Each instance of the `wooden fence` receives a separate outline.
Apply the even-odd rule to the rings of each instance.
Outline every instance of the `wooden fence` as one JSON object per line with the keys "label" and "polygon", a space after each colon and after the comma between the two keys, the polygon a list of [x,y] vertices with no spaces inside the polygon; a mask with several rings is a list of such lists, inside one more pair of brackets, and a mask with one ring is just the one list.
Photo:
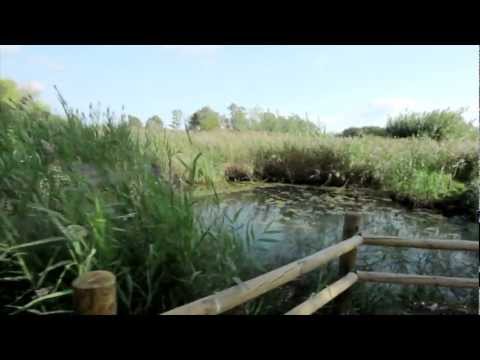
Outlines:
{"label": "wooden fence", "polygon": [[[343,241],[303,258],[247,281],[214,294],[168,311],[160,315],[215,315],[220,314],[294,280],[305,274],[317,269],[335,259],[339,259],[339,280],[335,282],[286,313],[285,315],[309,315],[314,313],[326,304],[335,299],[335,313],[340,314],[347,312],[351,302],[351,287],[358,282],[369,282],[468,288],[479,288],[479,278],[466,278],[373,272],[356,271],[355,267],[357,251],[360,246],[371,245],[455,251],[479,251],[479,241],[424,239],[404,239],[400,237],[364,235],[360,234],[360,214],[350,213],[345,216],[343,232]],[[102,271],[93,271],[73,281],[75,311],[80,314],[112,315],[116,313],[116,298],[115,275]]]}

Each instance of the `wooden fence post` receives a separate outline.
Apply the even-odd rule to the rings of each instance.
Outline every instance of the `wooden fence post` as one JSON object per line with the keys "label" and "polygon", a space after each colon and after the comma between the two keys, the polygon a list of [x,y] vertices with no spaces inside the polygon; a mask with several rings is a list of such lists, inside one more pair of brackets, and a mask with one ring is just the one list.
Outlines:
{"label": "wooden fence post", "polygon": [[[343,236],[342,234],[343,240],[348,239],[359,233],[361,218],[361,214],[357,213],[346,213],[344,219]],[[357,252],[357,247],[352,250],[339,257],[339,275],[341,278],[345,276],[349,273],[355,271],[355,267]],[[334,312],[337,314],[343,314],[350,310],[351,304],[351,289],[349,289],[339,295],[335,303]]]}
{"label": "wooden fence post", "polygon": [[93,272],[88,272],[75,279],[72,284],[73,290],[73,299],[75,312],[81,315],[115,315],[117,311],[116,284],[116,279],[115,275],[107,271],[91,271]]}

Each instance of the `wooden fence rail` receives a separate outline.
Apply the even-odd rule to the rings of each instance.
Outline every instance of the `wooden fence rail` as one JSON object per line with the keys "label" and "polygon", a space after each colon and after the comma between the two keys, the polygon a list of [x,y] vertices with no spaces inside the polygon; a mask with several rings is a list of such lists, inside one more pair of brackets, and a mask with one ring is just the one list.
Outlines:
{"label": "wooden fence rail", "polygon": [[334,299],[339,295],[353,286],[359,279],[358,274],[351,272],[342,278],[321,291],[317,294],[313,296],[309,299],[288,312],[284,315],[310,315],[314,313],[329,302]]}
{"label": "wooden fence rail", "polygon": [[355,236],[350,239],[341,242],[320,251],[303,259],[293,262],[282,267],[240,284],[210,296],[203,298],[191,303],[163,313],[162,315],[191,315],[195,314],[204,315],[213,315],[222,313],[259,296],[269,291],[296,279],[302,275],[312,271],[348,252],[360,245],[362,241],[361,236]]}
{"label": "wooden fence rail", "polygon": [[365,282],[390,283],[396,284],[417,285],[427,285],[444,287],[465,288],[479,288],[479,280],[474,278],[460,278],[454,277],[432,276],[409,274],[403,274],[380,272],[368,272],[358,271],[357,274],[360,281]]}
{"label": "wooden fence rail", "polygon": [[[458,251],[479,251],[479,241],[423,239],[406,239],[390,236],[360,235],[360,214],[346,214],[342,241],[304,258],[217,293],[165,312],[160,315],[215,315],[220,314],[294,280],[322,266],[335,259],[339,258],[339,275],[340,279],[286,313],[286,315],[310,315],[335,298],[335,313],[347,313],[351,297],[351,287],[358,282],[369,282],[471,288],[479,288],[478,278],[460,278],[411,274],[399,274],[375,272],[355,271],[356,254],[360,245],[386,246]],[[74,281],[74,304],[77,313],[102,315],[117,314],[115,275],[104,271],[95,271],[83,275]]]}
{"label": "wooden fence rail", "polygon": [[458,251],[479,251],[479,242],[463,240],[448,240],[426,239],[406,239],[390,236],[383,236],[363,235],[363,243],[366,245],[389,246],[394,247],[405,247],[427,249]]}

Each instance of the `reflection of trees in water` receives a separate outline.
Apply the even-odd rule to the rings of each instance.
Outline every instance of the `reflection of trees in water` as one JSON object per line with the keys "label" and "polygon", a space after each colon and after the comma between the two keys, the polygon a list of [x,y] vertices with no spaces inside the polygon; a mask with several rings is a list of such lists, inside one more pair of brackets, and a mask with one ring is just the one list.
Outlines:
{"label": "reflection of trees in water", "polygon": [[322,215],[317,219],[306,219],[300,215],[294,216],[280,226],[281,232],[278,243],[270,248],[271,252],[269,262],[280,264],[284,264],[309,255],[333,244],[337,242],[341,239],[343,222],[343,217],[336,215]]}
{"label": "reflection of trees in water", "polygon": [[[316,252],[341,240],[345,212],[352,207],[340,205],[351,200],[342,193],[342,200],[332,206],[331,194],[311,191],[307,197],[301,189],[282,187],[278,192],[268,188],[256,193],[229,196],[219,207],[214,207],[202,213],[203,217],[212,221],[219,221],[218,217],[232,218],[240,210],[236,221],[238,236],[243,238],[247,225],[253,227],[256,238],[266,237],[277,242],[259,243],[254,244],[262,251],[255,252],[260,260],[267,268],[272,269]],[[364,211],[362,222],[362,232],[370,234],[396,236],[407,238],[426,238],[478,240],[478,225],[469,223],[459,218],[450,219],[425,211],[409,211],[392,204],[379,203],[374,197],[370,196],[370,202],[361,204]],[[359,252],[357,266],[361,270],[463,277],[476,277],[479,266],[478,253],[464,252],[364,246]],[[416,301],[424,301],[428,299],[441,302],[447,300],[461,304],[478,302],[478,290],[458,289],[380,284],[363,284],[358,287],[361,297],[357,302],[363,302],[364,311],[378,303],[377,310],[406,306]],[[262,232],[269,223],[273,223],[271,229],[281,233],[264,235]],[[335,272],[327,274],[326,269],[320,269],[318,273],[334,278]]]}
{"label": "reflection of trees in water", "polygon": [[[386,272],[459,277],[476,277],[478,269],[478,258],[472,258],[472,252],[458,252],[434,250],[391,248],[385,247],[368,246],[361,249],[357,265],[359,269],[367,271],[382,271]],[[383,309],[397,309],[424,301],[432,303],[459,305],[468,304],[472,309],[478,302],[478,290],[453,288],[376,284],[369,284],[371,290],[377,293],[383,293],[383,298],[388,298],[387,303],[378,308],[377,312]],[[373,296],[365,292],[359,295],[366,302],[375,300],[369,299]]]}
{"label": "reflection of trees in water", "polygon": [[[361,248],[357,265],[360,269],[368,271],[383,271],[387,272],[460,277],[476,277],[479,263],[477,254],[470,252],[449,251],[366,246]],[[433,218],[415,218],[401,214],[394,216],[385,212],[380,212],[366,219],[365,228],[371,234],[398,236],[408,238],[429,238],[448,239],[455,238],[472,239],[472,232],[464,232],[459,225]],[[435,302],[442,304],[446,302],[459,305],[468,304],[471,308],[478,300],[478,291],[469,289],[444,288],[377,284],[368,284],[369,288],[377,294],[383,294],[384,299],[388,298],[387,302],[377,306],[377,311],[397,309],[424,301]],[[379,299],[365,291],[362,295],[365,307],[367,302],[375,303]]]}

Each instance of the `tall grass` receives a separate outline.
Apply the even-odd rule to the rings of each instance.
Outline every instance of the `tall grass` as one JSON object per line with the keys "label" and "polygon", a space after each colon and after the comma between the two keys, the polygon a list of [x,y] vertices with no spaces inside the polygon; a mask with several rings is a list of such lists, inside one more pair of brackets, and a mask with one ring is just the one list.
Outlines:
{"label": "tall grass", "polygon": [[[199,174],[200,153],[177,160],[178,151],[164,138],[155,143],[139,139],[125,123],[115,123],[113,118],[105,118],[105,124],[86,124],[64,104],[68,119],[54,122],[16,109],[0,112],[0,196],[3,205],[0,211],[0,303],[2,312],[15,313],[28,311],[43,314],[61,311],[71,311],[70,282],[85,271],[96,269],[110,270],[118,276],[119,308],[120,313],[140,314],[157,313],[234,284],[234,279],[248,277],[256,268],[248,256],[248,246],[234,237],[227,224],[212,226],[199,222],[194,211],[192,193]],[[183,166],[180,179],[173,179],[173,158]],[[204,181],[208,175],[202,174]]]}
{"label": "tall grass", "polygon": [[[180,153],[186,156],[192,156],[197,152],[201,152],[203,156],[199,162],[198,177],[199,183],[204,178],[209,178],[221,185],[226,176],[230,178],[236,173],[239,178],[249,178],[255,180],[334,186],[361,186],[378,188],[393,193],[399,199],[405,199],[414,206],[428,206],[457,198],[457,203],[462,203],[464,197],[471,193],[477,194],[478,166],[477,141],[469,138],[439,141],[428,138],[408,138],[396,139],[367,136],[359,138],[341,138],[324,135],[304,135],[300,137],[289,134],[274,134],[254,132],[242,132],[214,131],[191,134],[191,144],[184,133],[178,132],[165,134],[170,142],[176,145]],[[153,133],[142,133],[142,137],[156,137]],[[465,210],[473,215],[475,209]]]}
{"label": "tall grass", "polygon": [[[60,96],[67,118],[54,117],[46,112],[34,113],[17,108],[0,109],[0,258],[0,311],[7,313],[31,312],[41,314],[71,310],[70,283],[76,276],[93,269],[110,270],[118,276],[120,313],[139,314],[158,313],[232,285],[239,279],[250,278],[261,270],[250,255],[251,233],[244,242],[235,236],[236,220],[205,222],[195,212],[196,192],[199,186],[214,190],[226,182],[225,175],[247,172],[256,180],[343,186],[372,186],[410,198],[421,204],[432,200],[441,201],[460,194],[471,194],[472,184],[478,182],[478,166],[475,141],[446,140],[441,142],[425,138],[391,139],[374,137],[340,138],[317,134],[305,135],[218,131],[190,133],[129,127],[126,122],[119,121],[109,112],[87,118],[72,111]],[[248,314],[273,311],[268,303],[252,302],[243,307]]]}

